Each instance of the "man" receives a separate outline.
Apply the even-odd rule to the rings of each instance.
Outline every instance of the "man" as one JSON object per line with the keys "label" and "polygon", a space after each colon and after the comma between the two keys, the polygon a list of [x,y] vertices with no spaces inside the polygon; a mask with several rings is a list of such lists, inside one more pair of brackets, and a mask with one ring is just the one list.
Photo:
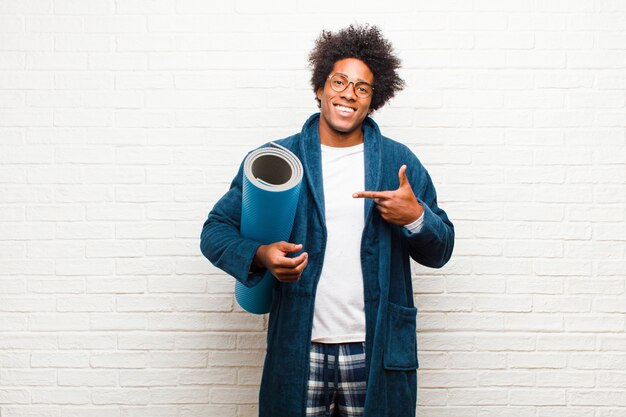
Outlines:
{"label": "man", "polygon": [[368,115],[386,103],[404,84],[396,72],[401,63],[377,27],[350,26],[335,33],[323,31],[308,59],[313,69],[312,84],[320,110],[306,121],[301,132],[277,142],[296,154],[303,163],[305,175],[290,241],[264,244],[240,237],[242,170],[241,166],[229,190],[214,207],[204,225],[201,238],[201,251],[212,262],[247,286],[256,285],[268,269],[277,279],[267,335],[267,351],[261,384],[259,410],[261,417],[347,416],[388,417],[415,417],[417,385],[416,310],[414,306],[409,256],[422,265],[439,268],[450,259],[454,241],[454,229],[445,212],[438,207],[435,190],[426,170],[406,146],[382,136],[377,125]]}

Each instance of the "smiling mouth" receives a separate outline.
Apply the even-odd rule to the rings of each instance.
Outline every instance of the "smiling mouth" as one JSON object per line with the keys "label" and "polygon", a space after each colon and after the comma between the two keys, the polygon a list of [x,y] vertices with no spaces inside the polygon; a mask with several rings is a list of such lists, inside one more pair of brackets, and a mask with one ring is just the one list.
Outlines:
{"label": "smiling mouth", "polygon": [[343,113],[354,113],[355,111],[355,109],[350,107],[348,107],[341,105],[337,104],[333,106],[340,112]]}

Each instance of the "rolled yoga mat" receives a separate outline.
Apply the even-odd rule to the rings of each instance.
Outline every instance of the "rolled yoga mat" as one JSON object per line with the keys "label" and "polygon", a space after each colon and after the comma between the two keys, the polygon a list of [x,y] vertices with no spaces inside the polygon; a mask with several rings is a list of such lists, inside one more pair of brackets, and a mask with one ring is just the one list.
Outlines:
{"label": "rolled yoga mat", "polygon": [[[242,193],[241,236],[267,244],[281,241],[288,241],[292,231],[303,175],[303,167],[297,156],[287,149],[272,142],[271,146],[258,149],[250,153],[244,161],[244,173]],[[268,271],[257,285],[248,288],[238,281],[235,285],[235,294],[237,301],[242,308],[250,313],[263,314],[269,312],[272,300],[275,277]]]}

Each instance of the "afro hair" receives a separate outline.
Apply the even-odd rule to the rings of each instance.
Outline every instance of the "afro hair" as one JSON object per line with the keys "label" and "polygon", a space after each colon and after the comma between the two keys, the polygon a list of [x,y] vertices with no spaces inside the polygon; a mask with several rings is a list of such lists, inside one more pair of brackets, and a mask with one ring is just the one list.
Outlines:
{"label": "afro hair", "polygon": [[[395,93],[403,89],[405,83],[398,75],[397,71],[401,63],[400,59],[394,55],[393,45],[383,37],[379,28],[375,26],[363,25],[350,25],[349,27],[342,29],[335,33],[324,30],[317,39],[308,60],[312,68],[311,84],[315,92],[324,87],[327,78],[337,61],[347,58],[355,58],[364,62],[370,69],[374,75],[374,90],[370,107],[371,112],[379,109],[393,97]],[[321,101],[317,97],[318,107]]]}

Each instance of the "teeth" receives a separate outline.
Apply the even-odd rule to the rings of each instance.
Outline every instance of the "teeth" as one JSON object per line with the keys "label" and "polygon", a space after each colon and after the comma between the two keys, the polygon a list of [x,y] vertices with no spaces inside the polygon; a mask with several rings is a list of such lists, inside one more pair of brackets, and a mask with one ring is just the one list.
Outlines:
{"label": "teeth", "polygon": [[354,112],[354,109],[347,107],[339,105],[336,106],[339,111]]}

